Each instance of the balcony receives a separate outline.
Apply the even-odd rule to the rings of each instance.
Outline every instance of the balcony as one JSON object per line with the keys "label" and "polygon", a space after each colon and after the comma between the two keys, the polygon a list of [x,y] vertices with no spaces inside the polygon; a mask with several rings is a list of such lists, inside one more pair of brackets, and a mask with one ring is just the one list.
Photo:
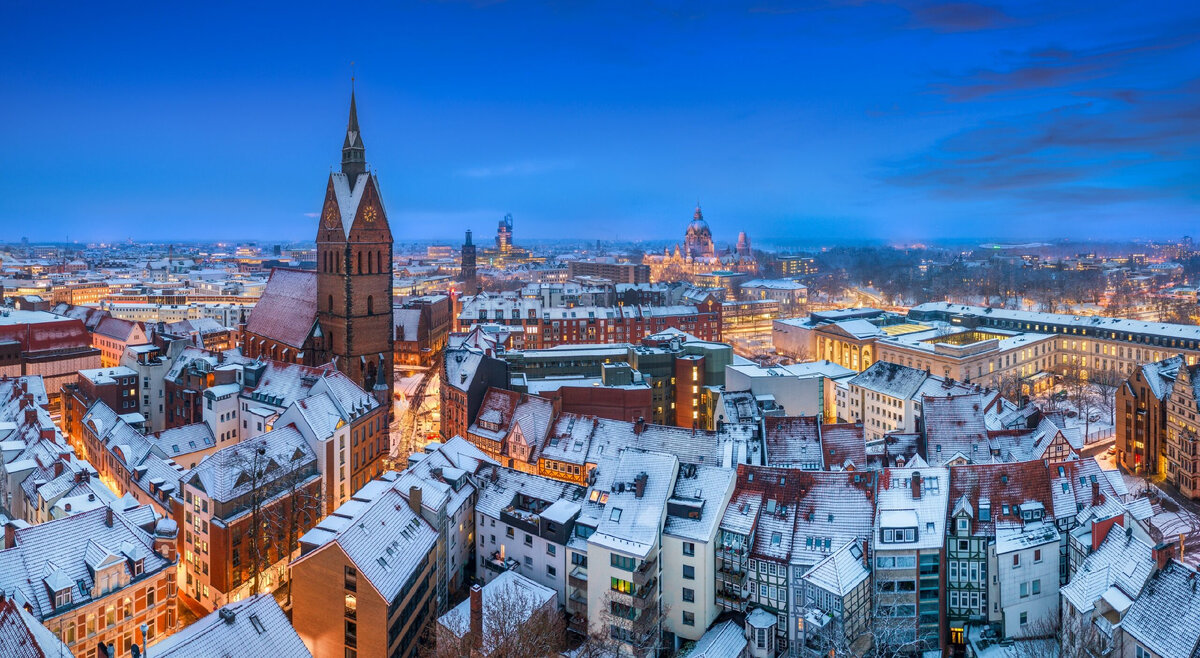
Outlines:
{"label": "balcony", "polygon": [[567,600],[566,610],[573,615],[581,616],[586,619],[587,615],[588,604],[587,600],[586,593],[579,590],[573,590]]}
{"label": "balcony", "polygon": [[570,586],[578,588],[582,590],[586,590],[588,582],[587,570],[582,567],[576,567],[569,573],[568,582]]}
{"label": "balcony", "polygon": [[512,558],[505,558],[501,557],[500,552],[496,551],[483,560],[483,565],[490,570],[499,574],[510,570],[514,570],[521,566],[519,562]]}
{"label": "balcony", "polygon": [[642,562],[640,566],[632,573],[632,581],[636,587],[641,587],[652,581],[657,574],[657,558],[652,558]]}
{"label": "balcony", "polygon": [[735,589],[733,588],[719,587],[716,592],[716,602],[725,609],[744,612],[747,608],[749,597],[749,593],[740,587]]}
{"label": "balcony", "polygon": [[632,604],[635,609],[643,610],[655,606],[657,601],[657,582],[656,578],[652,578],[649,582],[643,586],[638,588],[635,592],[630,595],[632,599]]}

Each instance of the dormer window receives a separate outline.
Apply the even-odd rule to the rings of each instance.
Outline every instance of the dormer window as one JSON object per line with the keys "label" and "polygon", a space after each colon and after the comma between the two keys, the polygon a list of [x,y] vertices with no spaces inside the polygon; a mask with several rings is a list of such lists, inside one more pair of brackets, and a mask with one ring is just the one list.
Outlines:
{"label": "dormer window", "polygon": [[883,529],[883,535],[882,539],[883,543],[910,543],[916,541],[916,528],[901,528],[891,529]]}
{"label": "dormer window", "polygon": [[958,519],[958,530],[959,534],[967,534],[969,531],[969,520],[963,516]]}
{"label": "dormer window", "polygon": [[140,577],[144,571],[144,558],[140,558],[133,561],[132,570],[134,578]]}
{"label": "dormer window", "polygon": [[70,587],[62,590],[55,592],[55,608],[58,609],[71,605],[72,601],[72,593]]}

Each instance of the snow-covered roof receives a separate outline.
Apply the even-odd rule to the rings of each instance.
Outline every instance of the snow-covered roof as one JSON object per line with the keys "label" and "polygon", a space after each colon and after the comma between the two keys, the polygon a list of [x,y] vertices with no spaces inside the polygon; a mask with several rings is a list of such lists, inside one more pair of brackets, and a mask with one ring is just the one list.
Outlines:
{"label": "snow-covered roof", "polygon": [[271,594],[259,594],[228,604],[153,644],[146,654],[160,658],[188,658],[196,656],[277,656],[281,658],[308,658],[312,656]]}

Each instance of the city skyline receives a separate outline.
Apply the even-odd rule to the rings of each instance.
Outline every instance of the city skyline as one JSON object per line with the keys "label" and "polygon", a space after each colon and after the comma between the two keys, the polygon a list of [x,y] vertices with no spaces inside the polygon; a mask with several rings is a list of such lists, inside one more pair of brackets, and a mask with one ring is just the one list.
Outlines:
{"label": "city skyline", "polygon": [[[338,136],[354,66],[369,160],[388,182],[383,191],[399,240],[453,239],[469,229],[485,240],[508,211],[516,217],[516,237],[648,240],[679,239],[698,197],[719,243],[732,243],[741,230],[756,240],[897,240],[939,238],[1178,237],[1195,225],[1196,101],[1197,10],[1175,5],[1169,20],[1153,10],[1128,17],[1115,2],[1075,14],[1068,10],[966,3],[821,3],[797,7],[746,5],[733,10],[656,3],[618,15],[586,8],[504,3],[369,7],[351,29],[331,30],[309,6],[285,16],[257,9],[232,22],[225,16],[172,7],[127,17],[83,7],[65,21],[16,8],[5,44],[4,87],[24,101],[0,108],[0,118],[11,130],[9,157],[0,166],[0,224],[33,240],[203,239],[217,235],[287,241],[309,239],[320,202],[312,187],[337,161]],[[186,20],[198,28],[176,35],[169,27]]]}

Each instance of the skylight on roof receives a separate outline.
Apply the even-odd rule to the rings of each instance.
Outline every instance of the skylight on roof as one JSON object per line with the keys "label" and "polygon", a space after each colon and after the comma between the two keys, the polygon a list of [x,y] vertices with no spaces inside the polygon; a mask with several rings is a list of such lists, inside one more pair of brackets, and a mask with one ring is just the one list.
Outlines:
{"label": "skylight on roof", "polygon": [[622,513],[622,509],[614,507],[610,513],[610,520],[615,522],[619,522]]}

